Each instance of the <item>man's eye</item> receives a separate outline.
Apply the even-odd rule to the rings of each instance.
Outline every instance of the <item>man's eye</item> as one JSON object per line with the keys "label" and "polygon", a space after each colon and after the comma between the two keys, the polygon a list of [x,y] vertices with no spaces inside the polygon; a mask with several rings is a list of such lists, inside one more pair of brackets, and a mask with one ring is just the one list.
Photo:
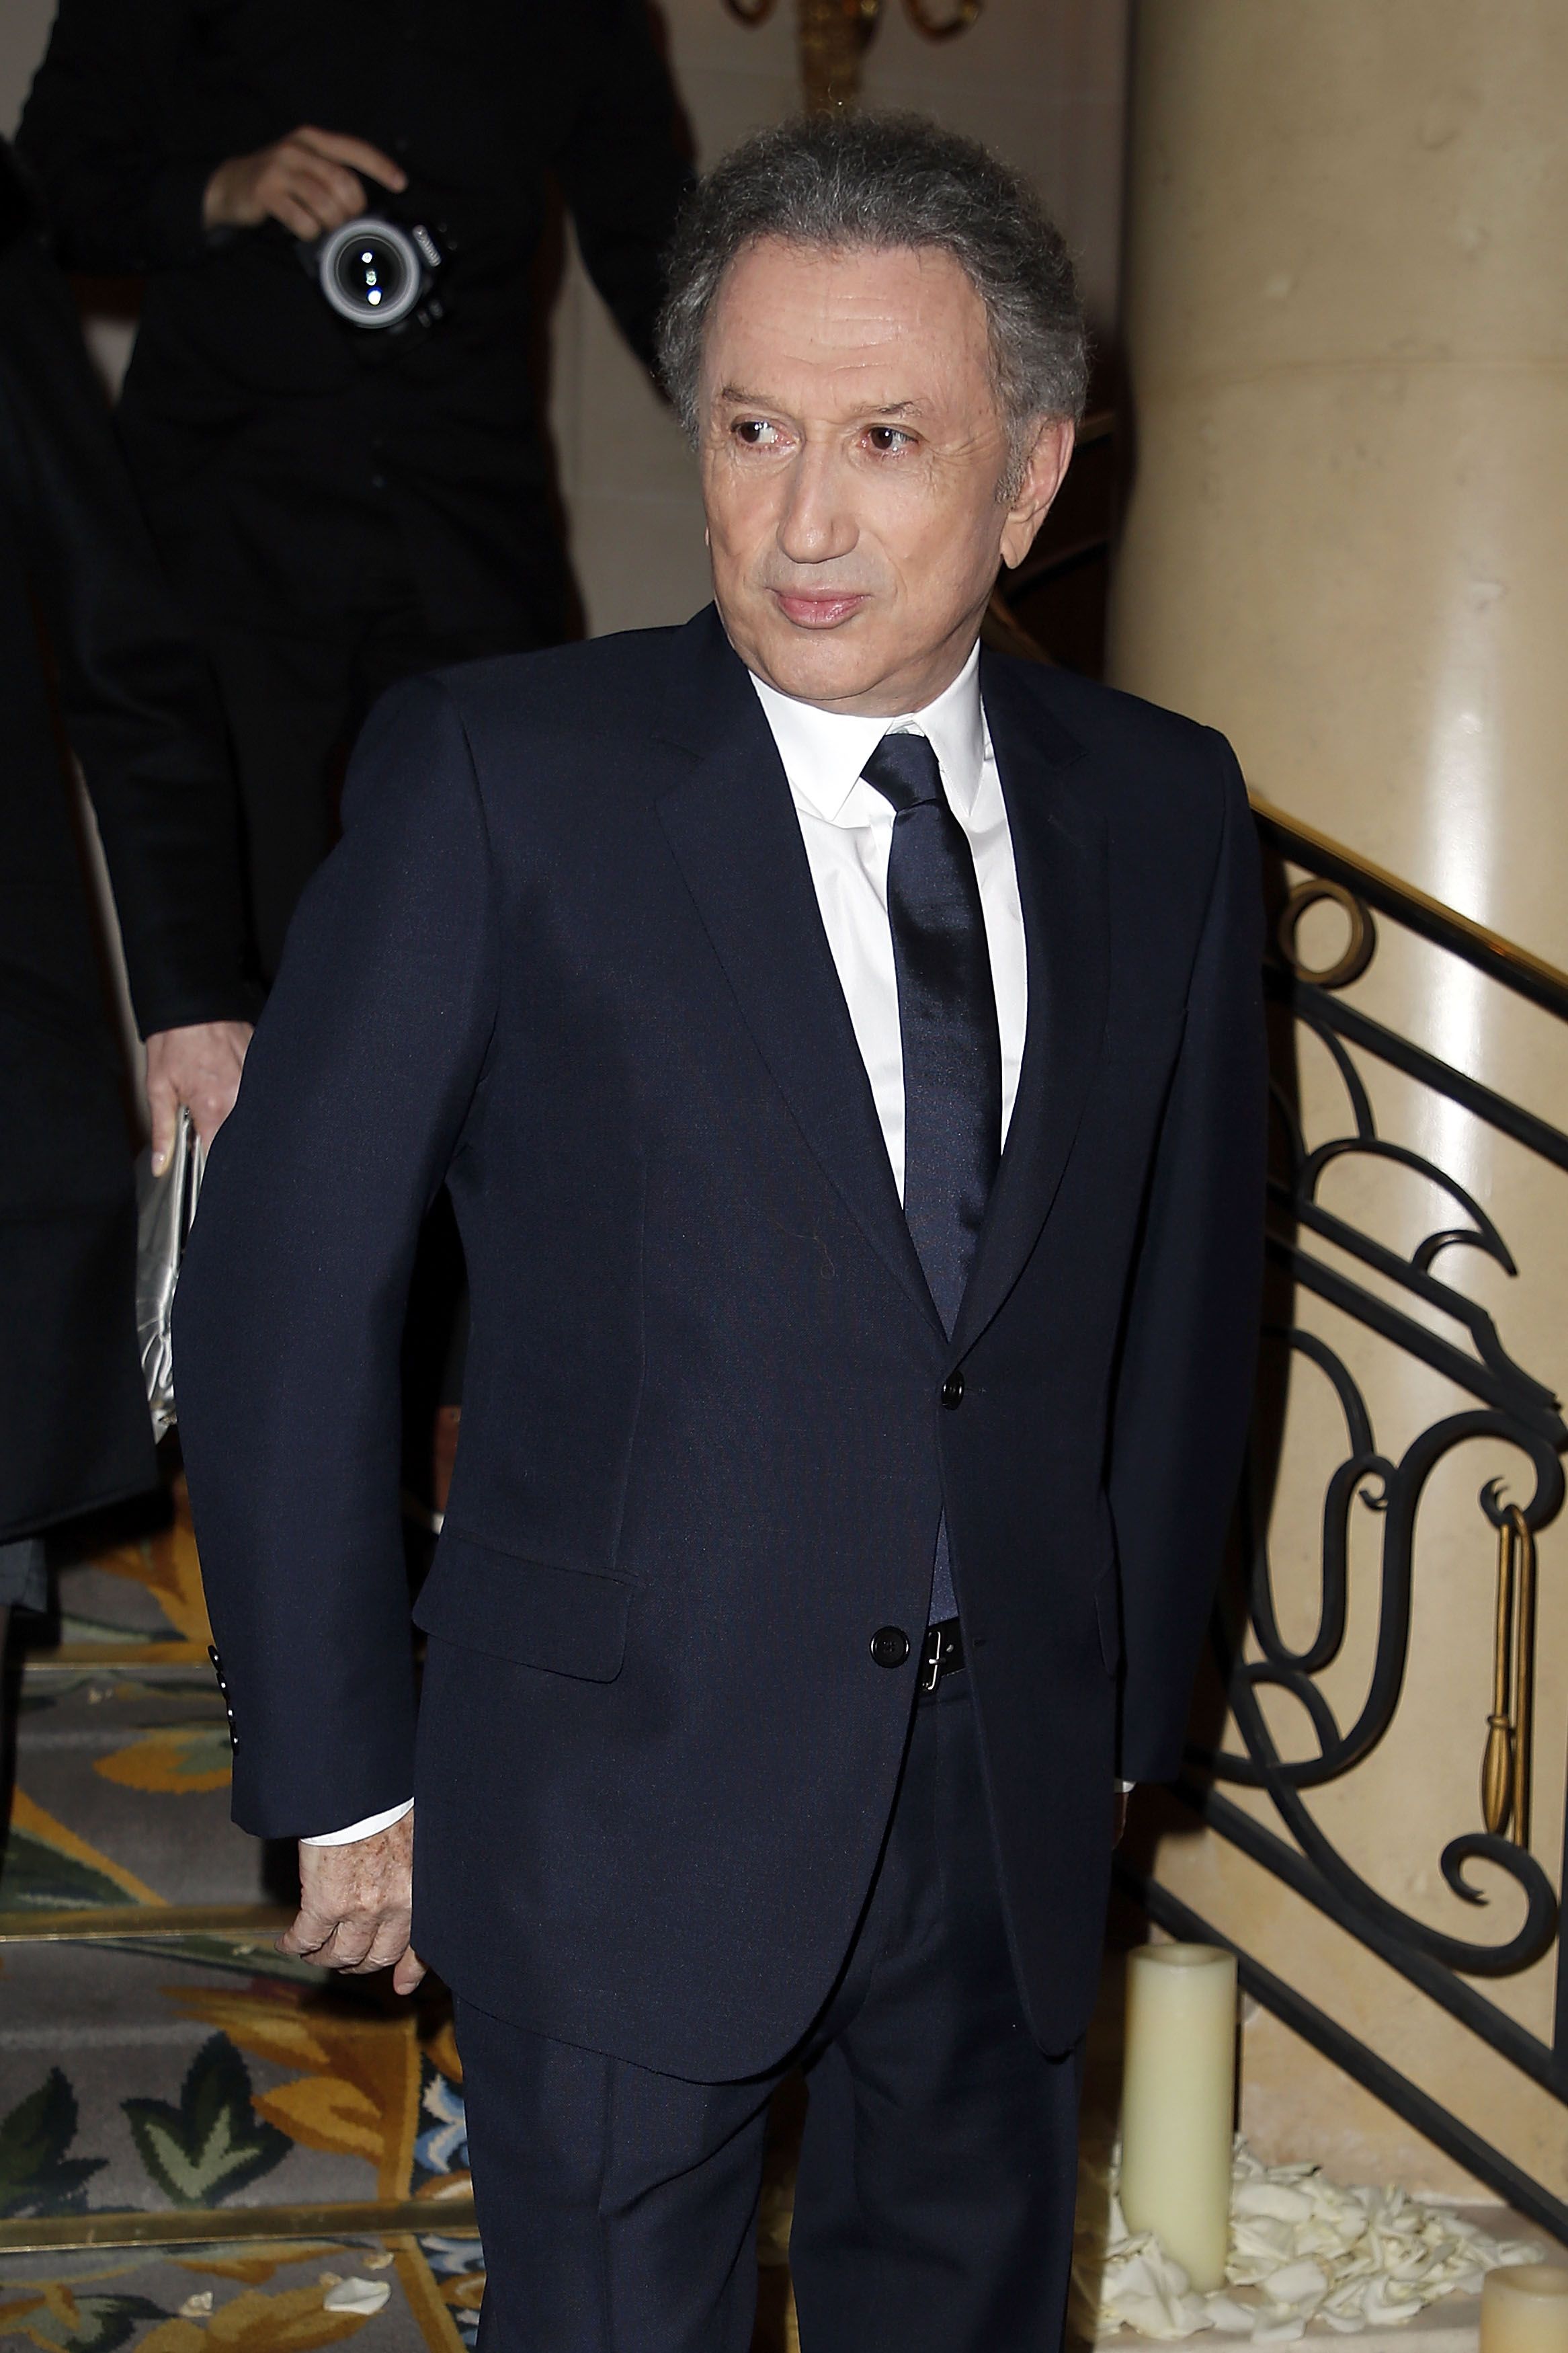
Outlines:
{"label": "man's eye", "polygon": [[900,454],[904,448],[912,445],[912,437],[899,428],[885,425],[869,427],[868,437],[873,448],[879,454]]}
{"label": "man's eye", "polygon": [[764,419],[742,419],[737,421],[731,429],[744,447],[763,448],[775,446],[779,438],[777,428]]}

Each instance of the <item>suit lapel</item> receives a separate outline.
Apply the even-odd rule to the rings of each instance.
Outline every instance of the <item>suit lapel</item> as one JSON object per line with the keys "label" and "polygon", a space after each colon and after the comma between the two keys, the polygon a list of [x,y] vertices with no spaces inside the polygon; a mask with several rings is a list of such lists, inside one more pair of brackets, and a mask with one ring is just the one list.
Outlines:
{"label": "suit lapel", "polygon": [[1080,745],[1048,716],[1016,668],[983,655],[981,676],[985,711],[1008,817],[1025,928],[1028,995],[1026,1041],[1014,1113],[954,1336],[955,1354],[968,1348],[1003,1306],[1037,1240],[1066,1167],[1102,1048],[1109,981],[1109,922],[1104,822]]}
{"label": "suit lapel", "polygon": [[926,1322],[944,1336],[902,1214],[875,1106],[822,922],[798,822],[771,731],[745,672],[710,609],[683,630],[675,691],[667,708],[663,733],[692,755],[689,775],[658,799],[659,820],[752,1038],[809,1146],[867,1238]]}

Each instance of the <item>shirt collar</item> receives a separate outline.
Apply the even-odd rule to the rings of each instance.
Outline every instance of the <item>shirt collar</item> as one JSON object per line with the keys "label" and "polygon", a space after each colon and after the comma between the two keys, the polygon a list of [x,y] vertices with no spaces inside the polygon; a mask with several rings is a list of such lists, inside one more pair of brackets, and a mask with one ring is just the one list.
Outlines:
{"label": "shirt collar", "polygon": [[787,696],[750,672],[795,800],[829,822],[851,826],[866,822],[864,810],[849,807],[867,759],[885,734],[895,732],[923,733],[937,752],[946,794],[960,818],[970,816],[980,784],[986,748],[979,686],[979,646],[977,642],[963,670],[943,693],[919,712],[885,718],[829,712]]}

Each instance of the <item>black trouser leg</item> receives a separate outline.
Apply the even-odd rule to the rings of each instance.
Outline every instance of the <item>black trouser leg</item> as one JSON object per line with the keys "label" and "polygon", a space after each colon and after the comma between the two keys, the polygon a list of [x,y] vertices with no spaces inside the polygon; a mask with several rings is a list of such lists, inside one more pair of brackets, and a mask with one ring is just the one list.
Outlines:
{"label": "black trouser leg", "polygon": [[844,1984],[825,2020],[822,2055],[808,2063],[809,2100],[790,2251],[804,2353],[1057,2353],[1065,2319],[1075,2201],[1079,2056],[1046,2060],[1033,2043],[1018,1999],[985,1810],[976,1734],[965,1678],[956,1678],[918,1708],[905,1773],[879,1880]]}
{"label": "black trouser leg", "polygon": [[479,2329],[479,2353],[748,2353],[755,2308],[755,2228],[769,2085],[689,2084],[528,2033],[458,2002],[455,2026],[463,2059],[470,2160],[488,2276]]}
{"label": "black trouser leg", "polygon": [[[842,1979],[804,2054],[810,2091],[791,2253],[805,2353],[1058,2353],[1065,2315],[1075,2200],[1079,2058],[1042,2059],[1023,2022],[1005,1934],[970,1704],[961,1677],[919,1708],[879,1877]],[[754,2229],[770,2083],[691,2084],[531,2035],[458,2002],[474,2186],[488,2267],[481,2353],[746,2353],[754,2301]]]}

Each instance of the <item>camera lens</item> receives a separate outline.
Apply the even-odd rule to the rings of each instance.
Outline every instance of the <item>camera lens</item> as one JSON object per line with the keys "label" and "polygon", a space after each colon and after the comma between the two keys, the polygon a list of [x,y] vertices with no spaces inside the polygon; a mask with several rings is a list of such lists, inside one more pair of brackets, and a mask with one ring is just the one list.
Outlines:
{"label": "camera lens", "polygon": [[384,329],[399,322],[417,302],[424,279],[423,264],[411,237],[396,223],[370,216],[344,224],[321,241],[317,269],[322,292],[336,312],[363,329]]}

